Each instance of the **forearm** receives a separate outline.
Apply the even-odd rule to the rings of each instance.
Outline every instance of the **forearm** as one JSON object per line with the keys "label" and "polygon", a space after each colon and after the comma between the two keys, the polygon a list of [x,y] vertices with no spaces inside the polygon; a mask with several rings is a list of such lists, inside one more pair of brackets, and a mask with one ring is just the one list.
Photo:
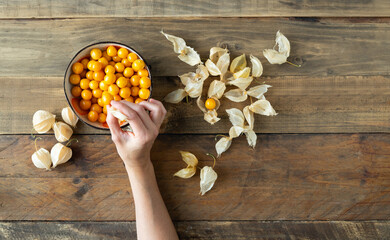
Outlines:
{"label": "forearm", "polygon": [[158,188],[153,167],[149,160],[145,167],[137,168],[126,167],[131,185],[136,209],[136,220],[138,239],[178,239],[176,232],[169,215]]}

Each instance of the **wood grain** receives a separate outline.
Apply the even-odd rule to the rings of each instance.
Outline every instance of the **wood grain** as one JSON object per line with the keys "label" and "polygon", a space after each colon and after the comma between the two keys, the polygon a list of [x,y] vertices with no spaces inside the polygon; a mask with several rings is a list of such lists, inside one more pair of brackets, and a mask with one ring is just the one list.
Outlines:
{"label": "wood grain", "polygon": [[345,1],[340,0],[334,1],[309,1],[287,0],[271,0],[239,1],[219,0],[213,1],[199,0],[189,1],[171,0],[165,1],[161,0],[143,1],[130,0],[132,1],[120,0],[86,2],[73,0],[65,2],[57,0],[46,1],[40,1],[36,0],[28,1],[23,0],[11,1],[2,0],[0,3],[0,18],[36,18],[103,17],[153,17],[162,16],[166,17],[201,16],[209,16],[228,17],[235,16],[239,17],[252,16],[326,16],[340,16],[344,17],[351,16],[368,16],[373,17],[384,16],[389,16],[390,6],[389,2],[385,0],[373,0],[367,1],[363,0]]}
{"label": "wood grain", "polygon": [[[273,86],[266,95],[279,114],[275,117],[268,117],[256,115],[255,131],[259,133],[317,133],[390,132],[390,103],[390,78],[378,76],[372,77],[362,77],[348,76],[346,77],[286,77],[262,78],[261,80]],[[30,134],[32,127],[32,117],[35,111],[42,109],[52,112],[61,119],[61,109],[67,105],[62,88],[62,78],[0,78],[2,85],[0,96],[6,104],[0,105],[0,134]],[[198,109],[194,99],[188,103],[172,104],[164,103],[168,111],[167,117],[161,131],[165,133],[227,133],[231,125],[224,109],[235,107],[242,109],[246,105],[250,104],[249,100],[243,103],[234,103],[225,98],[221,98],[222,105],[219,114],[223,119],[212,127],[203,120],[203,113]],[[165,95],[181,86],[178,78],[155,77],[153,97],[162,100]],[[96,130],[80,122],[75,131],[82,134],[109,134],[109,132]],[[209,80],[205,86],[204,92],[207,92]]]}
{"label": "wood grain", "polygon": [[[199,166],[211,165],[213,161],[204,154],[208,152],[215,154],[213,135],[160,135],[152,151],[152,158],[161,192],[171,215],[174,220],[387,220],[390,213],[390,170],[388,162],[390,138],[389,134],[272,134],[270,135],[258,135],[257,147],[253,150],[249,148],[244,137],[235,139],[230,149],[217,162],[215,169],[218,174],[218,179],[213,189],[204,196],[199,195],[199,172],[192,179],[179,179],[172,177],[173,173],[185,166],[180,157],[178,150],[192,151],[199,159]],[[123,221],[134,220],[134,211],[131,193],[126,173],[109,136],[95,135],[76,136],[80,143],[73,144],[73,157],[71,161],[51,171],[36,169],[29,158],[34,151],[33,139],[29,136],[11,135],[0,136],[0,220],[54,220]],[[50,149],[56,141],[53,136],[44,136],[38,142],[38,146]]]}
{"label": "wood grain", "polygon": [[[236,240],[259,239],[316,239],[331,240],[336,239],[367,240],[386,239],[390,238],[390,221],[329,221],[325,222],[321,221],[219,221],[180,221],[174,223],[176,227],[180,239],[232,239]],[[41,239],[44,232],[45,239],[136,239],[136,229],[135,222],[29,222],[0,222],[0,238],[9,239],[7,238],[28,240],[37,239]]]}
{"label": "wood grain", "polygon": [[[71,58],[82,48],[92,43],[103,41],[112,41],[121,42],[133,47],[141,53],[152,67],[153,76],[176,76],[195,69],[179,60],[173,50],[172,44],[159,33],[162,28],[169,33],[181,36],[201,54],[203,61],[207,58],[210,48],[216,45],[227,46],[234,57],[244,53],[258,55],[264,64],[264,76],[308,76],[389,75],[389,61],[390,18],[229,18],[130,18],[107,18],[81,19],[45,19],[37,20],[19,19],[1,20],[0,25],[0,51],[2,55],[0,62],[1,69],[0,76],[16,77],[53,76],[62,77]],[[290,61],[303,64],[300,69],[287,64],[281,65],[270,65],[261,54],[262,49],[274,47],[275,34],[279,29],[290,39],[291,48]]]}

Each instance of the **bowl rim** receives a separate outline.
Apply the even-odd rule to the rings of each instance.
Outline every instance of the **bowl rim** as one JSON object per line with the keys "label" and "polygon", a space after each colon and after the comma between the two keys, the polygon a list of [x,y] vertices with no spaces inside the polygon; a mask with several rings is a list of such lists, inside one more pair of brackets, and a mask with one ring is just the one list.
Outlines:
{"label": "bowl rim", "polygon": [[[92,43],[80,49],[72,58],[69,62],[66,69],[64,76],[63,86],[64,94],[69,106],[71,109],[82,122],[93,128],[107,131],[110,130],[109,127],[105,128],[91,125],[91,124],[83,120],[75,110],[70,101],[65,86],[67,78],[66,77],[70,68],[71,64],[81,52],[90,47],[101,44],[107,44],[108,46],[113,45],[120,45],[124,46],[130,50],[138,55],[144,62],[149,74],[149,78],[151,79],[150,93],[149,97],[146,101],[150,100],[152,94],[153,84],[151,72],[151,67],[140,53],[131,47],[126,44],[121,43],[112,41],[104,41],[100,42]],[[129,124],[127,121],[121,128],[127,127]]]}

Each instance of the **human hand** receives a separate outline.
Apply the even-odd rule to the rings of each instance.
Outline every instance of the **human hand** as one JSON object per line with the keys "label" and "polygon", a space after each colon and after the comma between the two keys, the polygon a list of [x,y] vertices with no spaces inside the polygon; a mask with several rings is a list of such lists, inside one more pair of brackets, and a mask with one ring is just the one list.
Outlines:
{"label": "human hand", "polygon": [[[118,120],[110,113],[108,105],[108,112],[106,120],[111,132],[113,142],[115,143],[118,153],[122,159],[127,169],[128,168],[143,168],[151,163],[150,160],[150,152],[153,144],[159,132],[159,129],[163,121],[166,114],[166,110],[161,102],[150,98],[150,101],[144,101],[136,104],[126,101],[111,101],[111,105],[117,109],[127,117],[133,131],[131,132],[123,131],[120,127]],[[149,114],[145,111],[150,110]]]}

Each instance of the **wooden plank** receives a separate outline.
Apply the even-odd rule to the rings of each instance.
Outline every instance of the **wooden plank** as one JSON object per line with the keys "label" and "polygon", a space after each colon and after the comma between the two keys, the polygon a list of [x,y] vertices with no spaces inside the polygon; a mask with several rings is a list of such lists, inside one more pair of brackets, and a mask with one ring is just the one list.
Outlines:
{"label": "wooden plank", "polygon": [[137,49],[148,61],[152,65],[153,76],[176,76],[194,69],[179,60],[173,51],[172,44],[159,33],[162,28],[169,33],[178,35],[186,39],[188,44],[196,49],[201,54],[203,61],[207,58],[210,48],[216,45],[227,46],[232,53],[233,57],[243,53],[260,56],[263,49],[274,47],[275,32],[280,29],[290,40],[292,47],[290,61],[302,63],[302,68],[297,68],[287,64],[281,66],[268,64],[263,56],[260,57],[264,64],[265,76],[324,76],[347,75],[389,75],[389,68],[388,59],[390,32],[390,18],[339,18],[335,19],[329,18],[185,18],[138,18],[134,19],[118,18],[81,19],[1,20],[0,25],[0,51],[2,55],[0,62],[2,69],[0,76],[24,77],[43,76],[53,76],[62,77],[70,60],[78,50],[92,43],[111,40],[124,43]]}
{"label": "wooden plank", "polygon": [[[345,239],[362,240],[369,239],[373,240],[386,239],[390,238],[390,221],[314,221],[224,221],[220,222],[216,221],[180,221],[175,223],[176,228],[180,239],[232,239],[236,240],[257,239],[321,239],[325,240],[332,239]],[[9,239],[7,238],[28,240],[31,239],[40,239],[43,232],[47,239],[136,239],[136,229],[135,222],[0,222],[0,238]]]}
{"label": "wooden plank", "polygon": [[204,0],[184,1],[174,0],[164,1],[160,0],[144,1],[133,1],[117,0],[92,2],[68,1],[66,3],[62,1],[40,1],[36,0],[28,1],[23,0],[13,1],[8,1],[2,0],[0,6],[0,18],[48,18],[91,17],[156,17],[163,16],[167,17],[200,16],[236,17],[253,16],[262,16],[266,17],[271,16],[343,16],[368,16],[373,17],[384,16],[389,16],[390,6],[389,2],[385,0],[376,0],[366,1],[362,0],[348,1],[333,1],[329,2],[319,1],[273,0],[240,1],[218,0],[212,2]]}
{"label": "wooden plank", "polygon": [[[173,220],[388,220],[390,212],[390,170],[388,160],[390,153],[390,135],[386,134],[272,134],[270,135],[258,135],[257,147],[253,150],[248,147],[245,137],[235,139],[230,149],[217,161],[215,169],[218,174],[218,179],[213,189],[204,196],[199,195],[199,172],[192,179],[179,179],[172,177],[173,173],[185,166],[180,157],[178,150],[192,151],[199,159],[199,166],[211,165],[213,160],[204,153],[214,153],[214,135],[160,135],[152,151],[152,158],[161,192]],[[57,220],[120,221],[134,220],[134,208],[127,176],[109,136],[77,136],[79,143],[73,145],[73,157],[71,161],[51,171],[36,169],[31,162],[30,157],[34,150],[33,140],[28,136],[6,135],[0,137],[0,220]],[[37,145],[50,149],[56,141],[53,136],[44,136]]]}
{"label": "wooden plank", "polygon": [[[390,96],[390,78],[378,76],[370,77],[348,76],[346,77],[289,77],[263,78],[262,80],[273,86],[266,95],[279,114],[275,117],[268,117],[256,115],[255,131],[259,133],[307,133],[352,132],[389,132],[390,105],[388,100]],[[32,116],[34,112],[40,109],[51,111],[60,118],[61,108],[67,105],[62,89],[62,78],[0,78],[2,85],[0,96],[6,104],[0,105],[0,134],[10,134],[31,133],[32,125]],[[165,133],[227,133],[231,125],[224,110],[235,106],[241,109],[246,105],[250,104],[249,100],[243,103],[233,103],[222,97],[222,105],[219,111],[222,120],[211,127],[208,123],[203,120],[203,113],[198,109],[194,99],[190,103],[172,104],[164,103],[168,111],[167,117],[161,131]],[[153,97],[160,100],[171,91],[180,87],[180,81],[176,78],[155,77],[154,82],[154,88]],[[84,134],[89,133],[108,134],[108,131],[96,130],[80,122],[75,131]],[[203,92],[207,92],[209,80],[207,81]]]}

